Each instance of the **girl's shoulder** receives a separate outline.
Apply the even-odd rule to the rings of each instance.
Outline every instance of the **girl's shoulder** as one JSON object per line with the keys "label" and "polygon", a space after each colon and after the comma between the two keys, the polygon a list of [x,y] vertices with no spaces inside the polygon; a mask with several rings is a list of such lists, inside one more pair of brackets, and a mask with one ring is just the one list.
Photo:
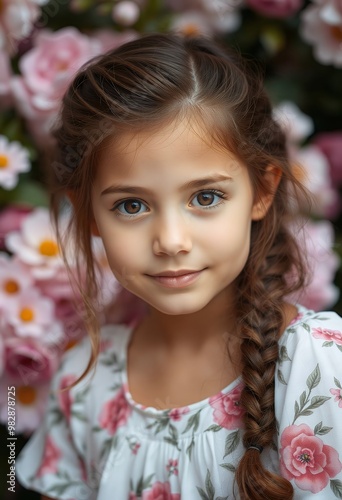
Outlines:
{"label": "girl's shoulder", "polygon": [[[105,325],[100,330],[100,345],[99,354],[94,367],[80,383],[77,383],[72,392],[76,392],[84,386],[94,386],[94,383],[103,380],[108,380],[113,374],[121,372],[125,365],[127,345],[131,334],[132,328],[125,325]],[[85,370],[91,357],[91,340],[89,334],[64,354],[53,384],[54,388],[60,389],[69,386],[81,376]]]}
{"label": "girl's shoulder", "polygon": [[306,343],[317,340],[323,340],[323,347],[331,347],[335,344],[341,347],[342,352],[342,319],[335,311],[328,311],[316,312],[303,306],[297,305],[298,314],[286,328],[279,340],[280,347],[290,344]]}

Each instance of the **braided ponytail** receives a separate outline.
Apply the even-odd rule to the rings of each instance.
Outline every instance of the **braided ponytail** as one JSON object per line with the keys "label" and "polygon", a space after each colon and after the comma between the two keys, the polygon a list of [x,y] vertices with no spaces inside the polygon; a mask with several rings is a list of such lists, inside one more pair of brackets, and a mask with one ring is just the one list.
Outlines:
{"label": "braided ponytail", "polygon": [[[241,398],[241,403],[245,411],[244,421],[245,429],[243,441],[246,451],[239,464],[236,473],[236,479],[242,500],[266,500],[291,500],[293,496],[293,486],[286,479],[265,469],[261,460],[262,449],[272,446],[276,430],[274,403],[274,388],[275,368],[278,357],[278,340],[284,324],[284,312],[282,307],[284,296],[288,291],[289,286],[284,279],[291,269],[296,251],[295,243],[286,228],[279,228],[274,237],[268,233],[269,249],[266,259],[262,259],[260,244],[252,244],[250,257],[239,283],[238,315],[241,319],[241,342],[242,375],[245,385]],[[265,230],[269,221],[262,221]]]}

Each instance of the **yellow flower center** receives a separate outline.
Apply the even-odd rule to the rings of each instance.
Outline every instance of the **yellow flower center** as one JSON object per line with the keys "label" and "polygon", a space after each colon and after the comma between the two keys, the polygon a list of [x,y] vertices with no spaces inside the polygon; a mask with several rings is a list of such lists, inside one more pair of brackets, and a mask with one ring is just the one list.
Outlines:
{"label": "yellow flower center", "polygon": [[9,280],[4,283],[3,288],[7,294],[14,294],[18,292],[20,288],[17,282],[13,280]]}
{"label": "yellow flower center", "polygon": [[342,43],[342,28],[339,26],[331,26],[330,31],[333,37],[334,38],[335,38],[337,42]]}
{"label": "yellow flower center", "polygon": [[189,23],[185,25],[182,29],[182,33],[187,36],[192,37],[190,36],[195,36],[200,34],[200,30],[198,26],[194,23],[189,22]]}
{"label": "yellow flower center", "polygon": [[43,255],[49,257],[53,257],[57,255],[58,253],[58,246],[56,242],[52,240],[44,240],[40,243],[39,248],[39,252]]}
{"label": "yellow flower center", "polygon": [[16,397],[19,402],[24,405],[30,405],[34,403],[36,399],[36,391],[34,387],[28,386],[20,386],[16,388]]}
{"label": "yellow flower center", "polygon": [[[0,168],[3,169],[7,167],[9,163],[8,158],[6,155],[2,154],[0,154]],[[1,9],[1,3],[0,4],[0,11]],[[1,2],[1,0],[0,1]]]}
{"label": "yellow flower center", "polygon": [[19,316],[22,321],[27,322],[31,322],[34,318],[35,315],[33,310],[31,308],[25,307],[20,311],[20,312]]}
{"label": "yellow flower center", "polygon": [[77,340],[72,340],[68,341],[68,342],[65,347],[65,351],[66,351],[74,347],[78,342]]}

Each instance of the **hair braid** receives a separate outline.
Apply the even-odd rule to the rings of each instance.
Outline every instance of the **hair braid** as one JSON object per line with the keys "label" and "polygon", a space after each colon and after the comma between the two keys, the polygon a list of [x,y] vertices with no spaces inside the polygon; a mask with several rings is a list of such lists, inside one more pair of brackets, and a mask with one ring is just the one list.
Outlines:
{"label": "hair braid", "polygon": [[275,369],[278,358],[278,341],[284,322],[284,315],[282,306],[287,285],[284,277],[289,271],[289,261],[293,258],[288,256],[289,235],[285,229],[279,231],[266,258],[257,265],[258,257],[257,252],[251,255],[248,267],[243,274],[239,286],[241,295],[238,306],[240,315],[242,319],[241,330],[242,343],[241,350],[243,368],[242,373],[245,386],[241,398],[241,403],[245,410],[245,431],[243,440],[246,451],[239,464],[236,474],[236,479],[242,499],[263,500],[267,499],[288,500],[293,499],[293,488],[289,481],[278,475],[266,470],[263,466],[259,451],[254,449],[247,449],[252,445],[257,445],[265,448],[271,446],[276,433],[276,425],[274,405],[274,385]]}

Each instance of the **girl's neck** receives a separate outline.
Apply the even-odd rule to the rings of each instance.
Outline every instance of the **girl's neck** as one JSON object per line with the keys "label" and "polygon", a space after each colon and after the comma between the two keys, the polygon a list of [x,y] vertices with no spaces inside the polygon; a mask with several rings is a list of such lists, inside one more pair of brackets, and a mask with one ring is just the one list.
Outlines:
{"label": "girl's neck", "polygon": [[138,328],[136,333],[144,340],[145,345],[149,344],[161,348],[167,349],[169,353],[186,352],[194,354],[199,354],[205,350],[209,344],[217,343],[225,345],[229,336],[237,337],[231,297],[227,297],[228,293],[225,289],[210,303],[203,309],[192,314],[182,315],[167,315],[162,313],[154,308],[150,308],[146,317]]}

